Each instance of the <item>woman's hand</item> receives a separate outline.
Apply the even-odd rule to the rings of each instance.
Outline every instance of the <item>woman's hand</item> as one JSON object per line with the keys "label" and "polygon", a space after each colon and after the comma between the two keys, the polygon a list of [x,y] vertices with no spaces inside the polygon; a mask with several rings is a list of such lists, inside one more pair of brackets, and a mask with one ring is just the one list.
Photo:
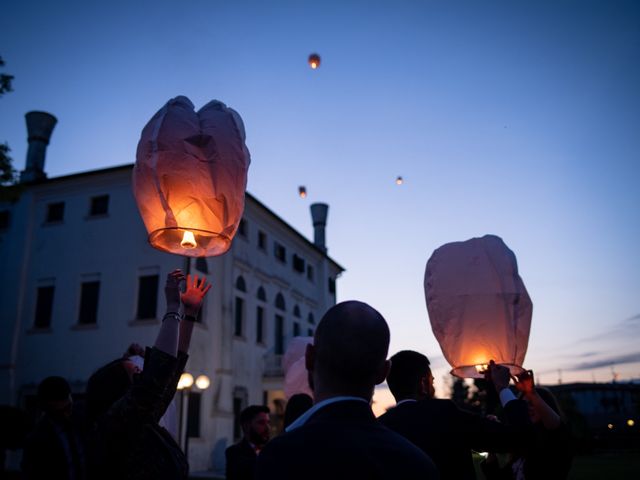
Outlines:
{"label": "woman's hand", "polygon": [[181,295],[180,290],[180,283],[185,280],[185,276],[180,269],[174,269],[167,277],[165,287],[165,294],[167,305],[167,312],[179,313]]}
{"label": "woman's hand", "polygon": [[185,316],[189,316],[196,317],[200,309],[205,296],[211,287],[211,284],[207,283],[205,276],[200,278],[196,275],[192,276],[188,274],[186,282],[186,291],[180,295],[184,309]]}

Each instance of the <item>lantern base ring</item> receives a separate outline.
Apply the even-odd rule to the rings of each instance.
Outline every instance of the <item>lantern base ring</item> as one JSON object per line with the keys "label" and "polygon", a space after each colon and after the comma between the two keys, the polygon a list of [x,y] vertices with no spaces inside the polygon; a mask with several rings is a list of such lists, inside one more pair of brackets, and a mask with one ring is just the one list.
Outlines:
{"label": "lantern base ring", "polygon": [[[231,238],[224,233],[217,233],[200,229],[184,227],[168,227],[155,230],[149,234],[148,239],[149,243],[155,248],[164,251],[184,256],[197,257],[217,256],[225,253],[231,247]],[[193,234],[188,238],[193,238],[193,242],[186,243],[184,240],[186,232]]]}
{"label": "lantern base ring", "polygon": [[[479,365],[465,365],[461,366],[455,367],[450,371],[451,375],[464,379],[465,378],[473,378],[484,379],[484,373],[478,370]],[[500,365],[508,367],[512,376],[519,375],[526,370],[521,366],[509,363],[497,363]]]}

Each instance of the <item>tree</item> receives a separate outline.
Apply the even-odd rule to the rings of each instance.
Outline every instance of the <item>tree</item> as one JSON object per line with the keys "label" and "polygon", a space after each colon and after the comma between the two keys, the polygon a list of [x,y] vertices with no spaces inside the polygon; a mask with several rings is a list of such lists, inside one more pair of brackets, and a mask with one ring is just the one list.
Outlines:
{"label": "tree", "polygon": [[[10,149],[7,143],[0,144],[0,185],[14,184],[17,179],[17,173],[12,164],[12,160],[9,155]],[[12,86],[12,82],[14,76],[2,73],[0,76],[0,97],[9,92],[13,91]],[[0,67],[4,67],[5,63],[0,55]]]}

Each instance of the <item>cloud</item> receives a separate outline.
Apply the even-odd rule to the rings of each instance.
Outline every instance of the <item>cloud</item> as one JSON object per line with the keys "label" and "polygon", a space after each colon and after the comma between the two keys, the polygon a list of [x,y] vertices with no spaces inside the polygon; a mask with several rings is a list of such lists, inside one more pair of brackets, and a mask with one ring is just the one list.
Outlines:
{"label": "cloud", "polygon": [[635,353],[613,356],[592,361],[579,363],[566,369],[572,371],[580,371],[589,370],[616,365],[640,362],[640,351]]}

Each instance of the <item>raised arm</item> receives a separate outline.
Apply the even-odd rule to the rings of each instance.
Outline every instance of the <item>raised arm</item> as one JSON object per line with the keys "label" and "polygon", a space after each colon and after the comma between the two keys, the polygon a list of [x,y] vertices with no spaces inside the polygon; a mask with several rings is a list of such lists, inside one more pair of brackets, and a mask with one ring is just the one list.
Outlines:
{"label": "raised arm", "polygon": [[167,309],[163,319],[162,324],[155,342],[154,346],[158,349],[174,357],[177,357],[178,338],[179,326],[181,317],[179,312],[180,306],[180,294],[179,285],[185,278],[181,270],[177,269],[168,274],[165,285],[165,294]]}

